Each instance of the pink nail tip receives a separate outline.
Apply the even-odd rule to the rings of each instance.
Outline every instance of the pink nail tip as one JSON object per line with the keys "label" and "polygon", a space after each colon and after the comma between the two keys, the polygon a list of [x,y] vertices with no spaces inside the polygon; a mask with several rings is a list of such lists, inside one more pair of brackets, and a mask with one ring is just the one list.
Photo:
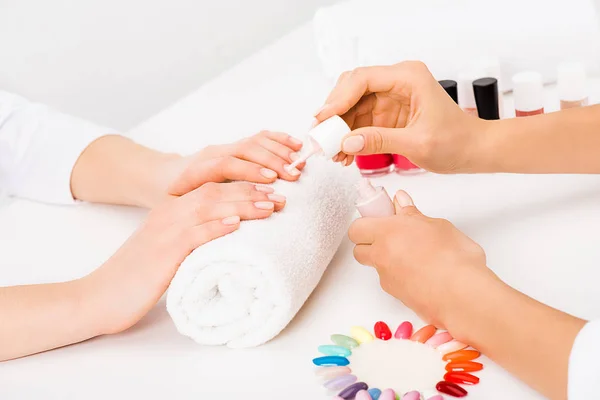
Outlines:
{"label": "pink nail tip", "polygon": [[402,400],[420,400],[420,392],[416,391],[412,391],[404,394],[404,396],[402,396]]}
{"label": "pink nail tip", "polygon": [[395,333],[394,336],[397,339],[408,339],[411,337],[413,329],[412,323],[408,321],[404,321],[404,322],[400,324]]}
{"label": "pink nail tip", "polygon": [[436,348],[441,345],[451,341],[454,338],[447,332],[442,332],[437,334],[436,334],[425,342],[425,344],[430,346],[434,348]]}
{"label": "pink nail tip", "polygon": [[460,350],[464,349],[465,348],[469,346],[461,342],[454,340],[451,341],[443,344],[442,344],[437,347],[438,352],[445,355],[446,354]]}
{"label": "pink nail tip", "polygon": [[337,367],[321,367],[315,371],[315,375],[327,380],[335,378],[342,375],[347,375],[351,373],[351,369],[346,366],[339,366]]}
{"label": "pink nail tip", "polygon": [[361,390],[356,394],[355,399],[356,400],[372,400],[372,398],[370,394],[369,394],[367,390]]}

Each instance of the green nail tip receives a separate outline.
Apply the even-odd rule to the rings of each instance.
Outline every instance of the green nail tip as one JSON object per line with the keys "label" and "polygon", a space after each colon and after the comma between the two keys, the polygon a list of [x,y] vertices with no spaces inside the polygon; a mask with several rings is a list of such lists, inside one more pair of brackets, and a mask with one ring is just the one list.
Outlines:
{"label": "green nail tip", "polygon": [[318,351],[323,354],[325,355],[329,355],[347,357],[351,355],[353,353],[347,348],[342,346],[336,345],[322,345],[318,347]]}
{"label": "green nail tip", "polygon": [[333,334],[332,336],[331,334],[331,339],[336,345],[344,347],[350,350],[354,348],[359,346],[359,343],[354,339],[348,336],[339,334]]}

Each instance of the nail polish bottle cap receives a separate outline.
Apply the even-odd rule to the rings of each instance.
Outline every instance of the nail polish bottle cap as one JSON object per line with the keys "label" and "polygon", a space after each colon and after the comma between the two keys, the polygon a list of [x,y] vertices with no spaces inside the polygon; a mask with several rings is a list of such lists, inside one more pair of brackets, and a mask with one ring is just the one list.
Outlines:
{"label": "nail polish bottle cap", "polygon": [[457,82],[453,80],[440,80],[439,82],[440,84],[451,98],[455,101],[454,102],[458,104]]}
{"label": "nail polish bottle cap", "polygon": [[460,106],[464,109],[472,108],[476,108],[476,104],[472,85],[473,81],[477,79],[485,76],[485,72],[476,69],[460,72],[458,80],[458,98]]}
{"label": "nail polish bottle cap", "polygon": [[586,88],[587,78],[585,64],[578,62],[567,62],[559,64],[557,68],[557,84],[559,99],[565,101],[580,101],[588,96]]}
{"label": "nail polish bottle cap", "polygon": [[528,112],[535,111],[544,108],[544,101],[542,77],[540,73],[533,71],[525,71],[516,74],[512,77],[513,85],[513,93],[515,108],[516,110]]}
{"label": "nail polish bottle cap", "polygon": [[495,120],[499,119],[498,88],[498,83],[497,78],[487,77],[485,78],[481,78],[473,81],[473,89],[479,117],[488,120]]}
{"label": "nail polish bottle cap", "polygon": [[504,83],[501,78],[501,68],[499,59],[495,58],[482,58],[474,60],[471,64],[474,68],[483,72],[485,77],[492,77],[498,79],[498,90],[501,91],[504,89],[503,84]]}
{"label": "nail polish bottle cap", "polygon": [[341,117],[336,115],[324,121],[309,131],[308,135],[320,146],[322,155],[329,159],[332,158],[341,151],[342,142],[343,138],[352,130],[350,128]]}

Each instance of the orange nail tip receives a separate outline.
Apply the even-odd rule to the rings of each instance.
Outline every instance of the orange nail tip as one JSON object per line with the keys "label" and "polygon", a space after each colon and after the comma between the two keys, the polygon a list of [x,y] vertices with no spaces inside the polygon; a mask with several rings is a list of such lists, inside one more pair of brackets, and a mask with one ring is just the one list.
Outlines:
{"label": "orange nail tip", "polygon": [[444,375],[445,381],[457,384],[464,384],[471,385],[478,384],[480,380],[478,377],[473,375],[466,372],[449,372]]}
{"label": "orange nail tip", "polygon": [[422,343],[424,343],[428,340],[434,335],[437,330],[436,326],[431,325],[427,325],[420,329],[411,336],[410,340]]}
{"label": "orange nail tip", "polygon": [[452,362],[448,363],[445,367],[446,371],[451,372],[472,372],[479,371],[483,369],[483,365],[480,363],[472,361],[461,361],[457,362]]}
{"label": "orange nail tip", "polygon": [[442,359],[445,361],[450,361],[454,362],[463,361],[470,361],[476,359],[481,355],[479,351],[475,350],[460,350],[458,351],[452,352],[444,355]]}

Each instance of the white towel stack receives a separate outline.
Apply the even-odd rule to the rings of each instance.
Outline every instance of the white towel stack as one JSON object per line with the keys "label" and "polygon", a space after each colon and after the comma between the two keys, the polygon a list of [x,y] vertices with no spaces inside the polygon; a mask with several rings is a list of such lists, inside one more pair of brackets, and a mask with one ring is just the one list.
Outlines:
{"label": "white towel stack", "polygon": [[590,0],[551,1],[545,0],[419,0],[350,0],[317,10],[313,23],[317,50],[326,74],[334,80],[340,73],[360,65],[385,65],[413,59],[425,61],[437,79],[456,79],[458,71],[471,67],[470,63],[488,59],[498,60],[501,72],[500,80],[507,84],[503,89],[510,89],[510,79],[513,74],[524,69],[539,70],[547,83],[555,79],[557,63],[567,60],[585,61],[591,72],[597,72],[600,58],[600,37],[594,3]]}
{"label": "white towel stack", "polygon": [[200,247],[184,261],[171,284],[167,296],[167,308],[180,333],[204,345],[227,345],[231,347],[248,347],[260,345],[275,337],[292,319],[315,288],[346,234],[354,213],[355,190],[358,174],[355,170],[341,167],[329,161],[312,157],[298,182],[277,181],[273,186],[277,193],[287,196],[287,204],[284,210],[265,220],[244,221],[238,231]]}

